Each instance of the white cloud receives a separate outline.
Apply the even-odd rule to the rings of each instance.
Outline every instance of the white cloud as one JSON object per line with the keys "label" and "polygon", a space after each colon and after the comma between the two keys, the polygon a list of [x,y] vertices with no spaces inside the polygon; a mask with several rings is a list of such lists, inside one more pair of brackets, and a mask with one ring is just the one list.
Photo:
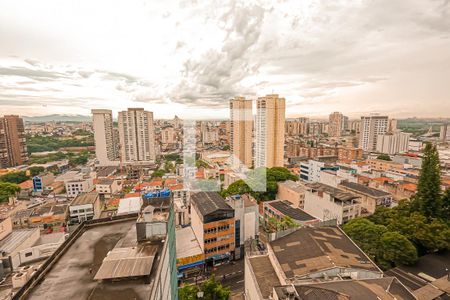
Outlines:
{"label": "white cloud", "polygon": [[227,99],[239,94],[253,97],[275,91],[288,99],[288,115],[324,115],[337,110],[355,116],[376,110],[389,112],[399,116],[444,116],[449,111],[450,45],[450,1],[424,0],[296,1],[131,1],[39,1],[1,0],[0,5],[0,104],[3,112],[33,115],[52,113],[88,113],[93,107],[107,107],[116,111],[131,106],[141,106],[154,111],[157,117],[170,117],[174,114],[193,116],[198,109],[210,109],[210,116],[226,117]]}

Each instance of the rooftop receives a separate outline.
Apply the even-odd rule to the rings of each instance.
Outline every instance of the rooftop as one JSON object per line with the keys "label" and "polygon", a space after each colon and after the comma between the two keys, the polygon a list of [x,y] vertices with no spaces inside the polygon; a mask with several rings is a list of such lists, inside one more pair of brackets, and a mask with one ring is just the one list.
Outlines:
{"label": "rooftop", "polygon": [[[106,281],[98,281],[94,280],[94,276],[98,271],[103,260],[119,241],[124,240],[130,230],[134,226],[135,220],[127,221],[104,225],[89,227],[85,232],[80,235],[49,271],[49,272],[37,286],[30,292],[29,299],[92,299],[96,300],[105,299],[115,299],[119,300],[138,299],[148,299],[153,284],[145,284],[144,279],[131,279],[112,282]],[[128,243],[122,243],[124,247],[128,246]]]}
{"label": "rooftop", "polygon": [[377,266],[371,262],[365,254],[337,227],[309,228],[305,227],[299,229],[288,235],[271,242],[270,244],[279,263],[287,278],[292,278],[296,276],[302,276],[328,268],[339,267],[344,267],[362,269],[376,272],[380,272]]}
{"label": "rooftop", "polygon": [[109,176],[113,174],[117,171],[117,167],[111,166],[107,166],[109,167],[104,167],[98,168],[96,172],[97,172],[97,177],[105,177]]}
{"label": "rooftop", "polygon": [[78,194],[75,199],[71,202],[70,206],[79,205],[92,204],[98,199],[99,195],[97,192],[88,192],[90,193],[86,193]]}
{"label": "rooftop", "polygon": [[276,201],[267,202],[267,205],[270,205],[283,214],[295,220],[302,221],[309,221],[317,219],[304,211],[298,208],[295,208],[290,205],[284,201],[280,200],[274,200]]}
{"label": "rooftop", "polygon": [[102,185],[110,185],[114,183],[114,180],[113,179],[105,178],[101,178],[103,179],[99,179],[97,182],[97,184]]}
{"label": "rooftop", "polygon": [[391,194],[387,192],[379,190],[357,183],[345,181],[342,181],[340,185],[347,188],[360,193],[373,197],[382,197],[391,196]]}
{"label": "rooftop", "polygon": [[307,184],[308,187],[312,190],[323,192],[330,194],[336,200],[344,202],[350,202],[350,201],[361,197],[358,196],[353,194],[331,186],[325,184],[319,183],[313,183],[311,184]]}
{"label": "rooftop", "polygon": [[39,228],[33,228],[31,229],[25,229],[13,230],[10,234],[0,241],[0,252],[12,253],[14,251],[37,231],[39,231]]}
{"label": "rooftop", "polygon": [[191,199],[196,205],[198,209],[199,213],[200,213],[204,216],[219,210],[234,211],[217,192],[200,192],[192,194]]}
{"label": "rooftop", "polygon": [[195,235],[191,226],[181,228],[176,229],[176,253],[177,259],[202,254],[203,252]]}
{"label": "rooftop", "polygon": [[279,285],[280,283],[279,279],[276,273],[268,256],[266,255],[264,256],[260,256],[250,257],[249,260],[254,273],[261,293],[264,298],[269,298],[273,290],[273,287]]}
{"label": "rooftop", "polygon": [[286,180],[288,181],[280,182],[277,184],[282,185],[296,192],[301,193],[299,192],[304,192],[304,189],[301,184],[300,184],[296,182],[291,180]]}
{"label": "rooftop", "polygon": [[[299,295],[300,299],[305,300],[334,299],[345,300],[355,299],[374,300],[378,300],[382,299],[387,300],[414,300],[416,299],[395,277],[387,277],[383,278],[362,280],[338,281],[300,285],[295,286],[295,292]],[[283,287],[278,287],[275,289],[280,299],[288,299],[283,293]]]}

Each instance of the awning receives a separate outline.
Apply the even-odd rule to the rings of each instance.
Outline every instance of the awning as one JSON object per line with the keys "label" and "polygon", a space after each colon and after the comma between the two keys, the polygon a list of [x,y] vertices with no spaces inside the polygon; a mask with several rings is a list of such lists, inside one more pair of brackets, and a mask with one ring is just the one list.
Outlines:
{"label": "awning", "polygon": [[191,268],[197,266],[203,265],[206,263],[203,261],[200,261],[196,262],[188,264],[181,266],[178,267],[179,272],[180,271]]}

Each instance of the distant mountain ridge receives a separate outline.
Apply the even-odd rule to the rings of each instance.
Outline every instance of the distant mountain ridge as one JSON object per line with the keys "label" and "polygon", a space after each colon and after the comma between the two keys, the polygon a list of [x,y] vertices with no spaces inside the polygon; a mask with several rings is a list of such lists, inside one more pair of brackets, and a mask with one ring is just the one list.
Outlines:
{"label": "distant mountain ridge", "polygon": [[53,114],[51,115],[39,116],[31,117],[23,116],[24,121],[29,122],[35,123],[44,122],[53,122],[51,121],[58,122],[89,122],[93,121],[91,116],[81,115],[67,115],[57,114]]}

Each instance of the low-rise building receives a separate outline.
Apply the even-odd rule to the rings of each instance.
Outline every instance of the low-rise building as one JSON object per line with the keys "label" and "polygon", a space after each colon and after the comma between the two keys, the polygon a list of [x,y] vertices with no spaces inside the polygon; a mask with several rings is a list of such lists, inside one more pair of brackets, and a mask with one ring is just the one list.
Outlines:
{"label": "low-rise building", "polygon": [[102,209],[101,201],[98,192],[90,192],[88,193],[84,193],[80,194],[70,203],[69,208],[69,221],[72,223],[81,223],[87,220],[90,220],[99,217]]}
{"label": "low-rise building", "polygon": [[343,190],[319,183],[315,183],[307,185],[307,190],[305,194],[305,202],[304,211],[322,221],[337,220],[337,224],[342,224],[361,215],[361,205],[359,201],[359,196],[343,191]]}
{"label": "low-rise building", "polygon": [[53,173],[45,173],[47,174],[37,175],[32,178],[33,188],[33,192],[38,193],[42,192],[47,188],[51,186],[55,180],[55,177]]}
{"label": "low-rise building", "polygon": [[389,207],[391,206],[393,198],[392,194],[384,191],[372,188],[362,184],[352,182],[344,181],[340,183],[339,187],[344,190],[352,193],[358,195],[361,206],[365,212],[363,213],[373,214],[376,208],[380,206]]}
{"label": "low-rise building", "polygon": [[287,200],[291,203],[293,207],[304,208],[305,187],[303,184],[290,180],[286,181],[277,183],[278,189],[276,198],[282,200]]}
{"label": "low-rise building", "polygon": [[93,178],[89,177],[83,177],[81,178],[77,178],[70,180],[65,181],[65,185],[67,197],[70,198],[75,198],[78,194],[82,193],[86,193],[90,192],[94,189]]}
{"label": "low-rise building", "polygon": [[205,261],[214,264],[221,262],[230,260],[234,256],[235,244],[235,218],[234,209],[229,205],[225,201],[217,192],[196,192],[191,197],[191,225],[195,235],[196,236],[205,255]]}
{"label": "low-rise building", "polygon": [[370,259],[366,254],[351,241],[339,227],[322,227],[318,228],[304,227],[269,243],[266,251],[258,251],[250,248],[245,259],[245,289],[246,299],[259,300],[274,299],[278,300],[297,299],[313,300],[318,299],[370,299],[386,299],[409,300],[415,299],[408,290],[393,277],[384,278],[383,273]]}
{"label": "low-rise building", "polygon": [[226,201],[234,210],[235,220],[235,258],[242,258],[244,253],[244,246],[246,241],[252,240],[258,237],[259,233],[259,209],[257,201],[252,197],[248,193],[243,195],[234,195],[227,198]]}
{"label": "low-rise building", "polygon": [[96,190],[99,194],[100,196],[106,198],[104,199],[108,199],[111,198],[113,194],[120,192],[122,185],[117,180],[105,178],[106,179],[99,179],[97,183],[96,184]]}
{"label": "low-rise building", "polygon": [[264,220],[266,224],[269,224],[270,218],[274,218],[279,221],[286,217],[288,217],[292,220],[299,226],[306,226],[315,224],[321,221],[313,216],[312,216],[301,209],[292,205],[292,203],[286,200],[275,200],[273,201],[267,201],[263,203],[264,211]]}
{"label": "low-rise building", "polygon": [[205,256],[191,226],[176,228],[176,241],[177,269],[179,276],[182,276],[182,278],[187,278],[194,275],[198,275],[204,273],[205,260]]}

